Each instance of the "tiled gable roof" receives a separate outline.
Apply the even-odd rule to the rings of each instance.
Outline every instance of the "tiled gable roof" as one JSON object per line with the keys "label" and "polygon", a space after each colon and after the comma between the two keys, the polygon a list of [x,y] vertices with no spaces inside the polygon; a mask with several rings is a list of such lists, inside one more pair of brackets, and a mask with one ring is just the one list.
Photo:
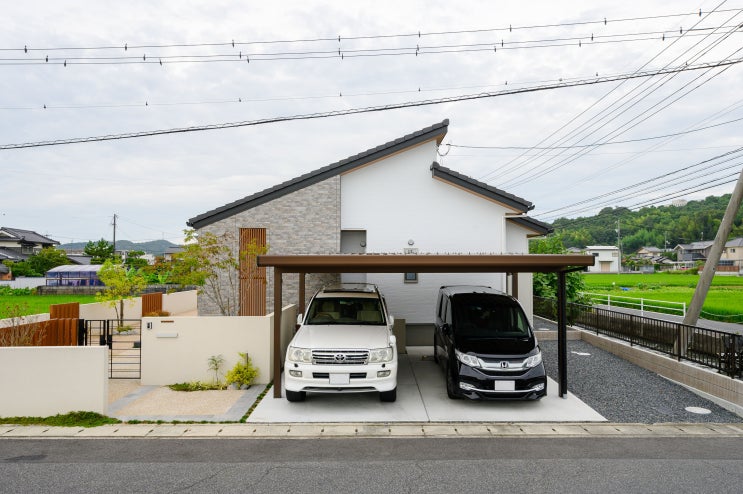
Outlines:
{"label": "tiled gable roof", "polygon": [[534,205],[530,202],[524,199],[459,173],[434,162],[431,166],[431,170],[434,177],[463,188],[523,213],[533,209]]}
{"label": "tiled gable roof", "polygon": [[1,227],[0,229],[18,240],[24,240],[30,243],[48,245],[59,245],[58,241],[52,239],[39,234],[33,231],[6,227]]}

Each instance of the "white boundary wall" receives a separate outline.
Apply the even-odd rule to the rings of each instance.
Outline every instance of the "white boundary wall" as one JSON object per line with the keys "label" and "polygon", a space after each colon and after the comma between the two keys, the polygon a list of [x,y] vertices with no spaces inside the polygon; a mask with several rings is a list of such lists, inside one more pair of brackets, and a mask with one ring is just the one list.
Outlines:
{"label": "white boundary wall", "polygon": [[[255,384],[267,384],[272,380],[273,362],[273,313],[266,316],[196,317],[142,318],[142,350],[141,385],[163,385],[194,381],[211,382],[214,377],[208,366],[208,357],[220,355],[224,358],[220,378],[235,365],[239,358],[238,352],[248,353],[254,366],[260,370]],[[289,305],[282,310],[282,356],[291,337],[296,321],[296,305]]]}
{"label": "white boundary wall", "polygon": [[8,417],[17,416],[47,416],[75,411],[89,411],[106,414],[108,407],[108,349],[105,345],[101,347],[92,346],[88,347],[0,347],[0,416]]}

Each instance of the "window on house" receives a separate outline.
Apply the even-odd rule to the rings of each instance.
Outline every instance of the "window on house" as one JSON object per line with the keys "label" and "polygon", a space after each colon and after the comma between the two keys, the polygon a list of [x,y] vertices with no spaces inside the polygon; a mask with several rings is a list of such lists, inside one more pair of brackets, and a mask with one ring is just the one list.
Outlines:
{"label": "window on house", "polygon": [[404,273],[404,282],[407,283],[417,283],[418,281],[418,273]]}

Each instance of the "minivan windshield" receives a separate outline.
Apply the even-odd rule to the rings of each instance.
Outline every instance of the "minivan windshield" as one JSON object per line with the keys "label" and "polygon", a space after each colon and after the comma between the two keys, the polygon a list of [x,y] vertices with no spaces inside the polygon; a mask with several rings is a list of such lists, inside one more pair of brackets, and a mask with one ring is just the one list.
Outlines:
{"label": "minivan windshield", "polygon": [[525,338],[530,336],[529,324],[520,306],[511,299],[501,296],[489,294],[460,294],[454,296],[453,311],[453,317],[454,329],[459,337],[473,339]]}
{"label": "minivan windshield", "polygon": [[386,324],[379,299],[369,298],[347,297],[340,296],[338,297],[317,297],[312,301],[308,310],[307,324],[312,325],[344,324],[357,325],[382,325]]}

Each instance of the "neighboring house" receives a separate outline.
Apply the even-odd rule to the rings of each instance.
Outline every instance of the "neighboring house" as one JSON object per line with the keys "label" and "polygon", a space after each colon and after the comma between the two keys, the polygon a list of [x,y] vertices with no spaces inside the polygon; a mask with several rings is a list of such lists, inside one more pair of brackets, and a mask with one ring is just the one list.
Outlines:
{"label": "neighboring house", "polygon": [[721,256],[718,266],[718,271],[735,272],[743,272],[743,237],[739,237],[731,240],[726,243]]}
{"label": "neighboring house", "polygon": [[183,251],[183,247],[181,246],[173,246],[171,247],[167,247],[164,252],[163,255],[163,259],[166,261],[172,261],[174,257],[173,256]]}
{"label": "neighboring house", "polygon": [[597,258],[593,266],[588,266],[588,272],[616,273],[619,272],[620,266],[619,248],[615,246],[587,246],[584,252],[588,255],[592,255]]}
{"label": "neighboring house", "polygon": [[25,260],[30,256],[39,252],[44,248],[59,245],[59,242],[32,231],[6,227],[0,227],[0,260],[4,260],[21,261]]}
{"label": "neighboring house", "polygon": [[698,242],[694,242],[687,244],[679,244],[674,249],[677,253],[677,261],[681,262],[686,261],[702,261],[706,260],[709,254],[714,241],[700,241]]}
{"label": "neighboring house", "polygon": [[89,265],[64,265],[53,268],[47,272],[45,276],[46,280],[46,286],[101,286],[105,285],[99,279],[97,274],[102,265]]}
{"label": "neighboring house", "polygon": [[[269,247],[272,254],[385,253],[403,253],[413,255],[432,253],[528,253],[528,237],[549,234],[551,226],[525,216],[534,207],[529,201],[463,175],[436,162],[437,150],[447,132],[448,119],[428,127],[192,218],[187,223],[200,232],[211,232],[217,235],[229,233],[242,248],[252,240]],[[465,274],[397,273],[342,275],[313,274],[307,275],[306,296],[310,296],[320,287],[340,281],[364,281],[377,284],[386,296],[391,312],[411,324],[433,322],[436,291],[444,284],[482,284],[506,291],[506,276],[501,273]],[[240,283],[240,314],[249,315],[251,306],[272,311],[273,279],[269,271],[268,280],[255,283]],[[518,293],[525,308],[531,315],[532,299],[531,274],[519,274]],[[298,285],[296,276],[284,280],[284,301],[297,301]],[[215,314],[219,311],[200,295],[198,311],[202,314]]]}
{"label": "neighboring house", "polygon": [[79,265],[90,265],[91,263],[92,256],[81,254],[73,254],[67,253],[67,257],[72,264]]}
{"label": "neighboring house", "polygon": [[731,240],[726,243],[723,251],[721,255],[721,259],[736,261],[739,263],[743,262],[743,237],[739,237]]}
{"label": "neighboring house", "polygon": [[5,265],[0,262],[0,281],[8,281],[12,279],[12,274],[9,267]]}
{"label": "neighboring house", "polygon": [[650,259],[656,257],[660,257],[663,253],[662,249],[655,247],[642,247],[636,253],[637,257],[646,258]]}

